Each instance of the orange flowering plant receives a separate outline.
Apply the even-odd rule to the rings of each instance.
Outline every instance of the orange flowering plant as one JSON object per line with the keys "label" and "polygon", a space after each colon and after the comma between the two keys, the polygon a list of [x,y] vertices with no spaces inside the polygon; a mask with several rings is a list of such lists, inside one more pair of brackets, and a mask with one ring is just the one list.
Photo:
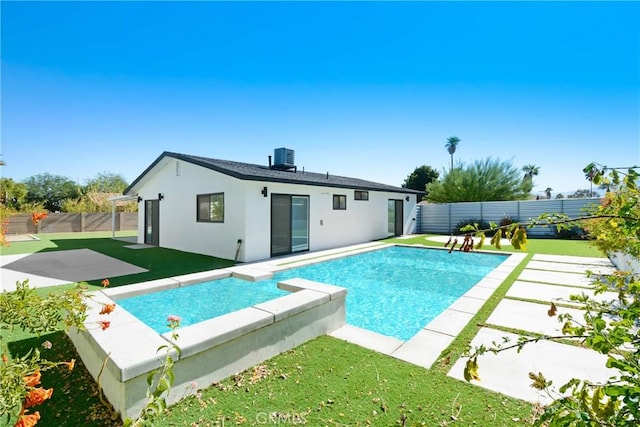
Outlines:
{"label": "orange flowering plant", "polygon": [[[51,292],[45,297],[38,295],[28,284],[28,280],[16,283],[16,291],[0,293],[0,329],[12,330],[16,327],[37,335],[58,330],[62,327],[67,330],[72,326],[81,330],[85,328],[85,322],[87,318],[87,299],[92,297],[86,293],[88,288],[85,284],[77,284],[73,289],[62,292]],[[0,425],[19,427],[35,426],[41,417],[33,408],[50,399],[54,392],[53,388],[45,389],[40,384],[43,373],[51,368],[64,367],[72,371],[75,365],[75,360],[54,362],[42,358],[38,348],[32,348],[26,355],[10,357],[7,345],[0,334],[0,376],[2,383],[0,390]],[[104,304],[100,314],[110,314],[115,308],[115,304]],[[109,327],[110,321],[101,320],[96,323],[103,330]],[[51,349],[52,343],[45,340],[42,344],[43,349]]]}
{"label": "orange flowering plant", "polygon": [[47,212],[33,212],[32,215],[31,219],[34,225],[36,225],[41,221],[47,218]]}
{"label": "orange flowering plant", "polygon": [[6,236],[8,230],[7,226],[9,221],[3,220],[2,221],[0,217],[1,222],[0,227],[0,246],[9,246],[10,244]]}

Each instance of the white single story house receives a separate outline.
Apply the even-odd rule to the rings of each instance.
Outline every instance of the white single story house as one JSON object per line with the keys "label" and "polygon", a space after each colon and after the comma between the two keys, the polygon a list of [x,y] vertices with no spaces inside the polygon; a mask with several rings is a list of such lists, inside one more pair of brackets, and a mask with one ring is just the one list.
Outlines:
{"label": "white single story house", "polygon": [[281,148],[275,150],[275,161],[264,165],[243,163],[168,152],[162,153],[123,193],[128,196],[137,195],[140,206],[138,220],[138,242],[185,251],[246,262],[305,251],[315,251],[366,242],[391,236],[412,233],[415,226],[415,207],[422,192],[358,179],[300,170],[294,165],[294,150]]}

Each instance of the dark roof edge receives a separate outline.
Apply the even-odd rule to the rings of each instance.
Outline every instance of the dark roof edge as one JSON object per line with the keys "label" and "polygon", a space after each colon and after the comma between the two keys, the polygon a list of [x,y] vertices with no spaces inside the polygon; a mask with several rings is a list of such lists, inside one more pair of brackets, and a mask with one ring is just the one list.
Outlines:
{"label": "dark roof edge", "polygon": [[[372,186],[360,185],[350,185],[334,183],[306,182],[293,179],[268,178],[248,175],[243,175],[238,179],[253,181],[296,184],[320,187],[327,187],[351,189],[358,190],[376,191],[385,192],[383,191],[407,194],[426,194],[418,190],[411,189],[400,187],[394,187],[390,185],[388,189],[382,188],[376,188]],[[379,184],[383,186],[387,184]],[[231,175],[229,172],[227,175]]]}
{"label": "dark roof edge", "polygon": [[164,157],[169,153],[165,151],[133,181],[122,193],[126,195],[143,177],[159,163],[162,159]]}
{"label": "dark roof edge", "polygon": [[[282,183],[287,183],[314,186],[353,189],[375,191],[385,191],[409,194],[424,194],[425,192],[417,190],[400,187],[388,186],[392,188],[387,189],[375,188],[371,186],[361,185],[350,185],[331,183],[324,184],[317,182],[303,182],[293,179],[271,178],[244,174],[236,172],[200,161],[192,157],[172,152],[165,151],[148,167],[124,190],[123,194],[127,194],[148,173],[165,157],[170,157],[193,164],[242,180]],[[371,184],[387,185],[377,183]]]}

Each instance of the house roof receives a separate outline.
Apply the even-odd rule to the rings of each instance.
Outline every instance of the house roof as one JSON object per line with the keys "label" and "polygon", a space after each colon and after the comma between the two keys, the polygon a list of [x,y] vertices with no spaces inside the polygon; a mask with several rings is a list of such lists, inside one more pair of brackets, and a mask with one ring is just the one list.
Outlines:
{"label": "house roof", "polygon": [[272,168],[268,166],[202,157],[170,152],[165,151],[125,190],[124,195],[134,191],[141,183],[147,174],[151,172],[153,168],[167,158],[172,158],[197,165],[242,180],[287,183],[352,189],[376,191],[385,191],[412,194],[423,194],[423,192],[411,189],[393,186],[359,179],[333,175],[326,173],[318,173],[296,170],[283,170]]}

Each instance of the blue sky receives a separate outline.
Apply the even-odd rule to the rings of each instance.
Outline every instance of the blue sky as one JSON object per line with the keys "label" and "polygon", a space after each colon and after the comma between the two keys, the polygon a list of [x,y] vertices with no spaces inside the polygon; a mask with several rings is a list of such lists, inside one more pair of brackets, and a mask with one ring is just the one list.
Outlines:
{"label": "blue sky", "polygon": [[490,157],[512,161],[517,168],[533,163],[541,168],[533,191],[541,193],[548,187],[566,194],[588,186],[581,169],[593,160],[608,166],[640,165],[640,2],[353,2],[234,2],[1,2],[1,99],[2,175],[18,181],[43,172],[64,175],[81,183],[103,171],[120,173],[130,182],[164,151],[264,164],[275,147],[294,148],[297,165],[311,171],[351,176],[399,186],[415,167],[425,164],[443,172],[451,161],[444,144],[453,134],[462,139],[453,159],[467,163]]}

